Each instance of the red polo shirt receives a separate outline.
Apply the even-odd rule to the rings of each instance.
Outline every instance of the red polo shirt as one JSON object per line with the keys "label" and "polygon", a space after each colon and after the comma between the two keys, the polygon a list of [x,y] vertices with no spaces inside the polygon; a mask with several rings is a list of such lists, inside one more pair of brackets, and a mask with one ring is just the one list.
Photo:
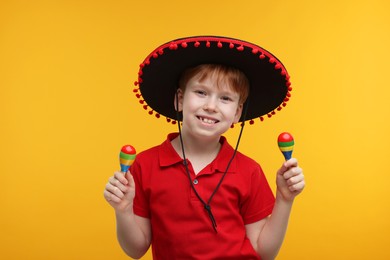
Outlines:
{"label": "red polo shirt", "polygon": [[[245,225],[261,220],[271,214],[275,200],[272,192],[259,164],[238,151],[220,187],[210,203],[211,208],[217,224],[217,233],[213,228],[208,214],[190,186],[183,162],[170,143],[178,134],[169,134],[166,141],[160,145],[139,153],[131,169],[136,185],[136,194],[134,202],[134,214],[150,219],[152,231],[152,245],[153,259],[157,260],[166,259],[203,259],[259,259],[250,242],[246,236]],[[189,169],[193,183],[200,196],[207,202],[219,182],[234,151],[225,138],[221,137],[221,149],[215,160],[195,176],[192,166],[189,161]]]}

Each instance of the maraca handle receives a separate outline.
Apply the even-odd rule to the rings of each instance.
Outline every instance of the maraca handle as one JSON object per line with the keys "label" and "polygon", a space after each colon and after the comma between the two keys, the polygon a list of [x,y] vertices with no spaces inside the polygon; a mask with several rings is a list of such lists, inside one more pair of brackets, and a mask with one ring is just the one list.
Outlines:
{"label": "maraca handle", "polygon": [[282,150],[282,153],[286,161],[290,159],[291,159],[292,155],[292,151],[288,151],[284,152]]}
{"label": "maraca handle", "polygon": [[120,165],[121,171],[121,172],[125,173],[129,170],[130,166],[131,165],[121,165],[123,164]]}

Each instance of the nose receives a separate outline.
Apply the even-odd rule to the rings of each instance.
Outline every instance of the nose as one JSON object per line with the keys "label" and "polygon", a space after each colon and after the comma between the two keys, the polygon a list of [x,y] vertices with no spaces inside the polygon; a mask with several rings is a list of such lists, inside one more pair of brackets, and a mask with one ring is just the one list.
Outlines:
{"label": "nose", "polygon": [[217,107],[217,98],[212,96],[208,97],[205,101],[203,109],[206,111],[212,112],[216,111]]}

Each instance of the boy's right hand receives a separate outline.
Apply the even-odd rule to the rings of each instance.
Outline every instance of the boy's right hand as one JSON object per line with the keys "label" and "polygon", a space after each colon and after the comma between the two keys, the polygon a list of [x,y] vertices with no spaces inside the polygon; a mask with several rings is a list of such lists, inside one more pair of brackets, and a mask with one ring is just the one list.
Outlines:
{"label": "boy's right hand", "polygon": [[104,193],[104,197],[106,200],[116,211],[125,213],[126,212],[133,213],[133,202],[135,195],[135,184],[133,178],[129,170],[125,175],[123,172],[117,171],[114,175],[110,177],[108,182],[105,187]]}

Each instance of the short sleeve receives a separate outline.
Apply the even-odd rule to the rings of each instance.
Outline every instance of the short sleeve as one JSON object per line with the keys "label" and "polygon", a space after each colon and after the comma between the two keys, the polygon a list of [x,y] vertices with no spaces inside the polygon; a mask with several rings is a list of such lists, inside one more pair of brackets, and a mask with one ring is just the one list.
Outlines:
{"label": "short sleeve", "polygon": [[133,176],[135,182],[136,192],[134,200],[133,208],[134,214],[135,214],[142,217],[149,218],[150,218],[150,210],[148,201],[149,201],[147,194],[145,191],[145,179],[143,175],[142,174],[141,166],[138,160],[136,159],[131,167],[130,171]]}
{"label": "short sleeve", "polygon": [[272,212],[275,202],[275,198],[267,180],[259,164],[251,174],[250,178],[249,189],[249,193],[248,198],[244,200],[241,206],[241,214],[243,218],[245,224],[250,224],[258,221],[270,215]]}

